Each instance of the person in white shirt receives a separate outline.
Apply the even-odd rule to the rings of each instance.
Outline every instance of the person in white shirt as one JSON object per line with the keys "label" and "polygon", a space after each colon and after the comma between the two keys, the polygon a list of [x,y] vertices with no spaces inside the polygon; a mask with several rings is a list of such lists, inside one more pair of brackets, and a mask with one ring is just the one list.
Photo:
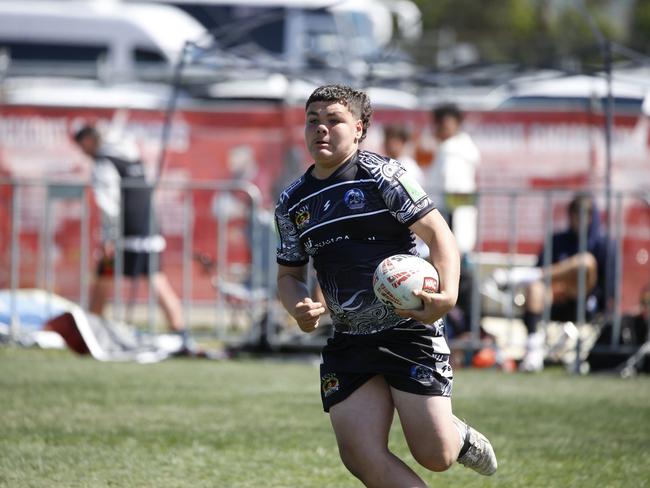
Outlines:
{"label": "person in white shirt", "polygon": [[473,195],[477,188],[476,179],[476,174],[481,158],[477,147],[469,135],[462,129],[463,114],[455,104],[445,104],[436,107],[432,112],[435,136],[438,142],[435,158],[426,176],[427,184],[434,195],[439,195],[445,198],[435,198],[439,202],[445,202],[438,207],[448,221],[457,239],[461,252],[468,252],[472,250],[476,241],[476,210],[473,204]]}
{"label": "person in white shirt", "polygon": [[455,104],[443,104],[434,108],[431,114],[434,125],[434,134],[438,142],[435,158],[425,175],[426,181],[425,186],[438,204],[438,209],[447,221],[456,239],[462,259],[458,301],[456,307],[447,316],[450,337],[459,336],[469,331],[470,325],[472,291],[474,274],[466,259],[467,255],[475,249],[477,232],[477,210],[474,204],[477,186],[476,175],[481,158],[477,147],[469,135],[463,129],[463,114]]}

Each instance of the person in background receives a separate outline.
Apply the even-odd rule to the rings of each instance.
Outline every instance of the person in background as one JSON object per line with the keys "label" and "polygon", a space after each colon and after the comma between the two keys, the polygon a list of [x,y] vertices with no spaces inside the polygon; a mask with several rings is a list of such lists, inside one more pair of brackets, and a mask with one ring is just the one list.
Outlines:
{"label": "person in background", "polygon": [[[328,411],[343,463],[366,487],[427,487],[419,475],[389,450],[388,440],[396,409],[411,453],[422,466],[434,471],[447,471],[456,461],[484,475],[491,475],[498,469],[495,453],[488,439],[452,414],[451,397],[453,376],[441,317],[454,305],[457,296],[459,258],[453,235],[433,203],[412,175],[396,160],[358,149],[369,127],[372,110],[367,94],[343,85],[328,85],[317,88],[306,101],[305,143],[315,163],[280,194],[275,214],[278,231],[278,296],[303,332],[311,333],[319,328],[321,316],[329,309],[335,331],[322,350],[320,387],[323,410]],[[440,289],[438,293],[415,292],[423,301],[423,310],[396,310],[380,301],[373,292],[372,277],[377,265],[389,255],[414,252],[413,233],[423,238],[430,250],[430,259],[440,273]],[[326,302],[313,301],[306,278],[311,257]]]}
{"label": "person in background", "polygon": [[383,142],[385,154],[391,158],[400,161],[406,170],[410,172],[419,183],[424,187],[424,175],[423,171],[416,161],[407,153],[408,145],[411,138],[411,132],[405,124],[395,124],[386,124],[383,129],[384,134],[384,138]]}
{"label": "person in background", "polygon": [[456,239],[461,255],[461,271],[458,302],[456,307],[447,315],[449,326],[449,337],[459,339],[468,335],[471,324],[472,293],[474,274],[468,259],[468,253],[472,252],[476,244],[477,222],[477,210],[474,204],[477,186],[476,173],[480,163],[480,153],[472,139],[463,128],[463,114],[455,104],[443,104],[434,108],[431,113],[435,137],[438,143],[434,160],[425,175],[426,186],[438,204],[438,208],[447,221]]}
{"label": "person in background", "polygon": [[[431,114],[434,126],[434,134],[438,143],[433,163],[429,167],[426,176],[427,186],[440,203],[440,210],[447,220],[458,241],[461,253],[471,251],[475,243],[475,235],[470,234],[476,224],[476,214],[473,204],[475,192],[477,188],[476,174],[480,161],[480,154],[477,147],[469,135],[463,128],[463,114],[455,104],[443,104],[434,108]],[[475,225],[470,230],[466,227],[471,224]]]}
{"label": "person in background", "polygon": [[[122,228],[123,261],[123,273],[133,287],[137,279],[148,279],[151,271],[152,283],[170,330],[180,335],[183,342],[183,350],[189,350],[190,344],[187,331],[183,323],[181,303],[165,274],[159,269],[160,255],[165,246],[165,239],[157,233],[155,222],[151,222],[153,188],[146,183],[143,163],[137,154],[132,154],[115,145],[105,143],[97,129],[90,125],[85,125],[74,134],[74,140],[83,153],[93,160],[92,185],[95,202],[101,211],[102,223],[102,256],[98,264],[95,280],[92,287],[89,308],[92,313],[103,316],[106,302],[111,292],[115,261],[115,244]],[[156,253],[155,268],[150,270],[150,253]],[[123,181],[136,186],[122,186]]]}
{"label": "person in background", "polygon": [[[514,268],[509,271],[501,269],[496,270],[493,276],[499,287],[514,286],[524,286],[526,299],[523,320],[527,330],[526,352],[520,366],[521,371],[534,372],[544,369],[544,354],[545,334],[538,327],[543,315],[545,303],[551,303],[550,320],[563,322],[576,321],[579,292],[579,278],[582,268],[586,293],[585,300],[585,319],[590,320],[606,309],[605,282],[607,270],[607,254],[615,251],[601,232],[599,214],[591,196],[587,194],[576,194],[567,207],[569,225],[564,231],[553,233],[550,266],[544,267],[544,247],[539,253],[537,266],[533,268]],[[584,252],[580,252],[581,213],[584,217],[582,224],[586,226],[586,243]],[[546,286],[547,276],[551,287]],[[610,259],[611,267],[615,259]],[[609,290],[610,297],[613,290]]]}
{"label": "person in background", "polygon": [[[400,162],[405,169],[412,175],[421,186],[425,187],[424,173],[418,163],[407,152],[409,142],[411,138],[411,132],[406,124],[399,123],[385,125],[383,129],[384,135],[383,143],[385,152],[387,156]],[[416,236],[416,249],[419,256],[426,259],[428,256],[428,247],[420,238]]]}

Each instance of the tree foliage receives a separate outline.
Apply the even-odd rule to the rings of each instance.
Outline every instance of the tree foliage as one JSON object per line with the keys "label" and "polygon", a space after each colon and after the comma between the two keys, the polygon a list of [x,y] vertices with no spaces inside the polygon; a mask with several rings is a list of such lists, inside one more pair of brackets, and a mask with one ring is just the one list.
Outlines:
{"label": "tree foliage", "polygon": [[[415,0],[423,14],[424,35],[420,45],[412,52],[420,63],[439,68],[462,64],[465,59],[458,59],[456,63],[448,63],[459,46],[472,46],[475,63],[513,63],[517,65],[587,71],[602,65],[602,52],[595,26],[607,39],[621,43],[630,42],[632,48],[648,52],[650,42],[650,0],[637,0],[630,12],[630,25],[623,29],[612,18],[612,0],[593,0],[562,2],[554,0],[460,0]],[[447,60],[447,66],[441,66],[440,59]],[[448,53],[444,58],[440,53]]]}

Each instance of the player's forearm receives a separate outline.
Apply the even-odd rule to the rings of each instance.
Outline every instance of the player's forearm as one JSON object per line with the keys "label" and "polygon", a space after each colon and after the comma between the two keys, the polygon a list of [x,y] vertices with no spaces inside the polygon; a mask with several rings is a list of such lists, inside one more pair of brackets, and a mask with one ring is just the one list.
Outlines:
{"label": "player's forearm", "polygon": [[444,293],[448,296],[450,310],[455,304],[458,297],[458,291],[460,276],[460,256],[454,236],[449,229],[441,226],[436,229],[428,243],[430,251],[430,259],[438,271],[440,280],[440,292]]}
{"label": "player's forearm", "polygon": [[285,308],[289,313],[293,315],[297,303],[310,296],[308,287],[305,281],[300,280],[293,276],[289,275],[284,275],[279,277],[277,282],[278,288],[278,297]]}

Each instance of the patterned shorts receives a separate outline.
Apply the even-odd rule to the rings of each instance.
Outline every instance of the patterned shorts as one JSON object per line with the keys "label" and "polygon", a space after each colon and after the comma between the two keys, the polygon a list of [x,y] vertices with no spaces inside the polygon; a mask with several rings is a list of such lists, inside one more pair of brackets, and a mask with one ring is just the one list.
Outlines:
{"label": "patterned shorts", "polygon": [[434,326],[414,325],[407,327],[397,327],[366,335],[355,335],[336,333],[328,341],[322,352],[322,362],[320,367],[321,383],[321,395],[324,411],[328,412],[331,406],[344,400],[367,381],[377,375],[382,375],[390,386],[402,391],[429,396],[451,396],[453,379],[453,374],[449,361],[449,350],[444,338]]}

